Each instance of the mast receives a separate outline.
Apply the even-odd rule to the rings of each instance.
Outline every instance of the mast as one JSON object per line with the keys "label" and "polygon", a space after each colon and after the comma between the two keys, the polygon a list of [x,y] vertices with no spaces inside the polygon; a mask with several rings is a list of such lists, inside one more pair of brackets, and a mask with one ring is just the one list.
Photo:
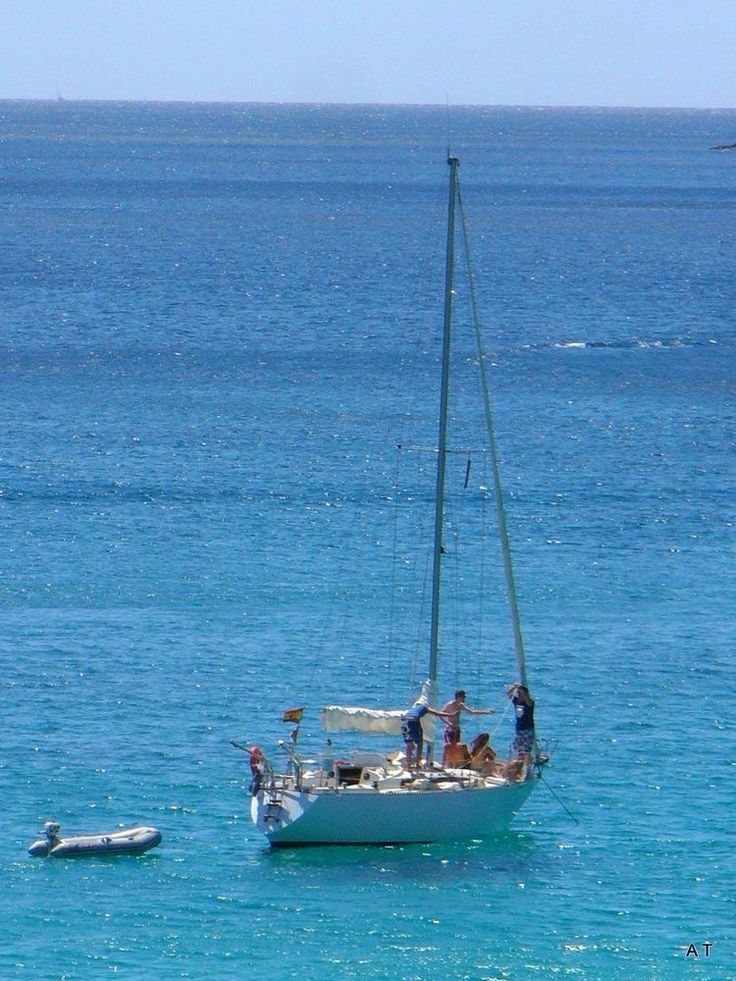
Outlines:
{"label": "mast", "polygon": [[451,327],[454,285],[455,217],[457,197],[457,173],[460,159],[449,155],[448,164],[450,168],[444,302],[444,316],[439,426],[434,535],[429,678],[433,682],[437,680],[438,668],[440,602],[441,569],[444,514],[444,494],[446,466]]}

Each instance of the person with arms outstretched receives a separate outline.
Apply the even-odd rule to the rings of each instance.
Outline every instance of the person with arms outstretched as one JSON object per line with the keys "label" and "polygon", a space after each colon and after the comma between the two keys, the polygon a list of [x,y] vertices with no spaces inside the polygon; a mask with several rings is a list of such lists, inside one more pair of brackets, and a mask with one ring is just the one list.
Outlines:
{"label": "person with arms outstretched", "polygon": [[473,715],[490,715],[495,710],[489,709],[473,709],[465,703],[466,694],[464,690],[457,690],[453,699],[446,703],[440,711],[449,718],[444,734],[443,765],[448,765],[446,748],[461,743],[461,716],[463,712]]}

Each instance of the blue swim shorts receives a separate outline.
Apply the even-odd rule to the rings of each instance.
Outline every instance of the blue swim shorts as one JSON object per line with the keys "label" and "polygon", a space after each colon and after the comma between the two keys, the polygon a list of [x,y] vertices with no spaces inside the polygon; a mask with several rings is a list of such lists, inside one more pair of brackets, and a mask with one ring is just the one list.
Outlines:
{"label": "blue swim shorts", "polygon": [[422,738],[421,721],[411,717],[407,718],[405,717],[401,719],[401,736],[406,743],[411,742],[417,744]]}

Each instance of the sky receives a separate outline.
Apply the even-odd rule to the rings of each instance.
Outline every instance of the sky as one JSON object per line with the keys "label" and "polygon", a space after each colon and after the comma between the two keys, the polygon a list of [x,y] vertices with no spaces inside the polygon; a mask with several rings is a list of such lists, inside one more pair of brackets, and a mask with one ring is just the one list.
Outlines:
{"label": "sky", "polygon": [[0,0],[0,99],[172,100],[183,101],[624,106],[727,108],[736,106],[736,0],[338,0]]}

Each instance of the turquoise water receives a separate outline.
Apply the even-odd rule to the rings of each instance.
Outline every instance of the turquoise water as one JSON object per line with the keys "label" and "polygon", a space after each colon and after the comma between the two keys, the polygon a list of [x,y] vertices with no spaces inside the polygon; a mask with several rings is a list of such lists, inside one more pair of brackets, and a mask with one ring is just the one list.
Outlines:
{"label": "turquoise water", "polygon": [[[0,976],[43,978],[443,977],[730,978],[736,973],[731,825],[734,803],[734,353],[735,157],[709,148],[734,139],[736,112],[527,110],[3,103],[0,223],[2,420],[0,588],[4,713],[0,777],[4,823]],[[529,664],[541,735],[554,753],[546,778],[506,836],[489,841],[399,848],[310,849],[272,854],[249,822],[246,765],[230,738],[276,750],[282,709],[304,703],[303,746],[320,751],[319,708],[324,700],[404,705],[424,673],[425,602],[422,581],[432,454],[395,449],[434,441],[448,124],[461,171],[487,336]],[[497,708],[493,740],[502,748],[512,734],[502,692],[515,671],[498,573],[488,569],[482,634],[458,590],[481,572],[471,561],[451,575],[441,690],[465,686],[472,704]],[[144,857],[46,863],[25,853],[44,820],[54,817],[66,831],[102,831],[137,822],[159,826],[164,845]],[[466,506],[459,492],[451,510],[450,567]],[[457,387],[453,415],[462,416],[477,395],[470,382]],[[474,455],[473,502],[482,501],[483,459]]]}

